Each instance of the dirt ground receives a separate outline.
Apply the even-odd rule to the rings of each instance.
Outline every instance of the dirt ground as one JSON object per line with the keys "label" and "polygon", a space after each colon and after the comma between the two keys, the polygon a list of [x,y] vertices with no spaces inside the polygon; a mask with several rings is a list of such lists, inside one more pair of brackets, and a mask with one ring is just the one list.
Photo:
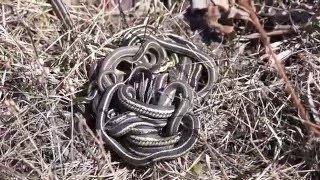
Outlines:
{"label": "dirt ground", "polygon": [[[255,36],[256,29],[247,22],[239,21],[234,25],[236,34],[233,39],[227,38],[208,26],[205,17],[199,12],[191,13],[188,8],[189,1],[178,1],[171,9],[155,8],[137,12],[130,15],[113,12],[105,12],[94,4],[77,4],[68,6],[75,27],[69,31],[62,31],[62,23],[52,11],[50,4],[40,1],[29,0],[25,1],[13,0],[0,2],[0,155],[0,179],[170,179],[319,179],[320,173],[320,142],[318,137],[310,135],[300,119],[298,112],[285,88],[284,83],[266,57],[264,48]],[[220,78],[213,91],[204,103],[195,104],[196,112],[201,121],[201,131],[196,144],[188,153],[174,160],[158,162],[150,166],[139,168],[129,166],[107,148],[100,148],[95,139],[95,131],[73,116],[75,97],[84,92],[88,81],[87,72],[91,65],[112,51],[111,45],[115,44],[119,37],[119,32],[139,24],[149,24],[157,27],[159,31],[174,33],[194,43],[214,59],[219,68]],[[287,75],[303,104],[311,121],[320,126],[320,65],[319,52],[320,42],[318,17],[305,23],[302,14],[291,17],[293,21],[283,22],[279,18],[265,16],[260,19],[266,30],[272,32],[277,24],[293,26],[293,31],[271,36],[270,42],[275,53],[280,55]],[[311,16],[316,17],[319,12],[315,12]]]}

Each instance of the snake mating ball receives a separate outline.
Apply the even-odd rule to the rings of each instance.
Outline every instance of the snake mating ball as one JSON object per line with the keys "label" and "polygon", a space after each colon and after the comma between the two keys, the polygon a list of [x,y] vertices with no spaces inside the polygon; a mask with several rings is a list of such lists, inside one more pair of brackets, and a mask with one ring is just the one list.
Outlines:
{"label": "snake mating ball", "polygon": [[137,166],[147,165],[160,160],[177,158],[190,150],[197,141],[200,128],[200,119],[193,112],[193,105],[195,98],[202,98],[209,94],[218,78],[218,71],[213,59],[204,53],[191,43],[182,39],[175,35],[153,35],[154,28],[141,26],[125,31],[122,35],[124,40],[121,46],[115,49],[104,59],[93,66],[90,75],[90,85],[88,97],[92,98],[92,107],[96,123],[96,127],[106,145],[119,155],[127,163]]}

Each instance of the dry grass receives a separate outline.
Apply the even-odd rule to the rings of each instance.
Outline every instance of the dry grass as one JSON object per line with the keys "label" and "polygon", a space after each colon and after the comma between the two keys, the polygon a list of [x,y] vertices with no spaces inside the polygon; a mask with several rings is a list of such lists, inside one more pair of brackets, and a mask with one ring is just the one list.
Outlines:
{"label": "dry grass", "polygon": [[[285,92],[283,83],[277,76],[276,71],[261,59],[262,54],[257,42],[245,43],[236,42],[214,43],[208,47],[201,43],[199,34],[193,35],[183,18],[183,10],[180,6],[173,12],[163,11],[157,16],[151,12],[149,24],[159,25],[159,30],[175,32],[190,39],[198,45],[202,46],[216,61],[221,69],[221,79],[212,94],[205,103],[196,105],[196,111],[201,118],[202,125],[201,134],[196,145],[189,153],[175,160],[157,163],[152,166],[138,169],[125,165],[113,154],[100,148],[89,129],[82,120],[72,116],[75,95],[85,89],[85,84],[88,80],[87,73],[88,67],[111,51],[106,45],[117,39],[117,33],[126,28],[145,21],[135,17],[129,18],[125,21],[119,16],[109,16],[93,6],[71,6],[72,18],[76,25],[72,32],[60,33],[61,25],[57,18],[49,13],[49,4],[33,1],[8,1],[5,6],[1,6],[0,33],[0,121],[0,179],[23,178],[38,179],[87,179],[92,178],[121,179],[244,179],[317,179],[319,175],[319,139],[309,138],[289,97]],[[299,94],[312,120],[319,123],[320,62],[317,52],[319,52],[319,35],[316,30],[313,34],[296,35],[295,39],[288,37],[278,47],[277,53],[290,49],[293,53],[284,62],[288,76]],[[194,165],[203,165],[200,174],[195,174]],[[70,40],[70,35],[78,35],[75,41]]]}

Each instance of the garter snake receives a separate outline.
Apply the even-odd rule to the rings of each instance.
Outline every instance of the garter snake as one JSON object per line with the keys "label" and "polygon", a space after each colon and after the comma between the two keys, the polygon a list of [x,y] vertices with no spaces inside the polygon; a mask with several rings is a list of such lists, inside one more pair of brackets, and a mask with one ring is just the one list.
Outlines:
{"label": "garter snake", "polygon": [[[196,59],[198,63],[205,65],[207,73],[207,81],[203,88],[196,93],[199,97],[203,97],[207,95],[211,90],[214,84],[218,78],[218,69],[211,58],[207,55],[198,50],[183,44],[174,43],[169,41],[163,40],[154,36],[150,34],[142,33],[138,33],[134,36],[147,39],[143,46],[145,47],[142,51],[144,54],[149,48],[149,46],[153,46],[158,48],[153,48],[161,58],[163,53],[159,45],[166,49],[166,50]],[[113,83],[110,78],[102,76],[101,74],[108,69],[114,69],[122,61],[126,61],[131,63],[135,63],[140,62],[140,64],[150,68],[154,66],[165,67],[163,71],[167,69],[171,64],[167,60],[159,59],[162,62],[158,62],[155,64],[150,64],[147,59],[144,58],[140,55],[136,55],[140,49],[141,51],[140,46],[134,45],[136,46],[130,46],[119,48],[110,54],[106,58],[107,60],[102,63],[99,73],[98,78],[99,76],[98,83],[101,87],[103,85],[100,83],[105,83],[109,85]],[[197,67],[193,73],[189,74],[192,79],[193,85],[199,78],[200,74],[199,72],[203,69],[199,66],[195,66]],[[132,56],[137,58],[127,58]],[[160,66],[164,64],[167,66]],[[157,42],[158,44],[154,43]]]}
{"label": "garter snake", "polygon": [[[91,84],[92,88],[89,92],[88,100],[93,101],[93,108],[96,115],[97,130],[101,133],[103,139],[108,146],[127,162],[134,165],[145,165],[159,160],[176,158],[188,151],[196,142],[200,124],[199,119],[189,112],[191,105],[193,94],[188,84],[183,82],[172,82],[167,85],[168,74],[166,70],[175,66],[179,62],[168,61],[166,53],[168,51],[185,55],[195,59],[209,67],[207,84],[201,91],[197,92],[202,98],[212,86],[211,82],[216,81],[215,66],[213,66],[209,57],[199,52],[196,47],[191,45],[191,49],[186,45],[163,40],[157,38],[151,34],[147,34],[148,39],[142,48],[139,46],[132,46],[115,49],[106,59],[100,67],[95,65],[94,69],[99,68],[97,73],[91,73],[90,77],[92,76],[95,82]],[[148,100],[144,103],[135,100],[135,95],[133,89],[123,83],[124,78],[124,74],[116,74],[116,67],[123,61],[147,67],[155,74],[162,73],[156,76],[151,82],[153,88],[157,90],[152,93],[161,92],[158,99],[153,98],[153,103],[158,103],[152,107]],[[51,0],[50,2],[58,16],[63,21],[63,25],[68,29],[72,28],[71,20],[63,3],[59,0]],[[117,96],[123,106],[132,111],[131,113],[121,114],[116,117],[109,116],[110,106],[113,98]],[[179,102],[176,111],[171,106],[177,91],[182,94],[182,98]],[[191,73],[191,78],[195,84],[198,79],[201,68],[195,67]],[[122,136],[129,133],[127,144],[120,144],[116,138]],[[166,136],[158,136],[159,129],[168,125]],[[145,85],[142,86],[140,92],[146,92]],[[99,90],[94,90],[96,84]],[[168,117],[170,122],[166,122]]]}
{"label": "garter snake", "polygon": [[[136,148],[135,146],[131,147],[132,151],[130,151],[126,148],[113,137],[109,135],[105,130],[104,132],[106,120],[106,109],[108,109],[110,105],[112,98],[116,93],[119,88],[125,84],[121,83],[118,83],[107,87],[106,91],[104,93],[100,104],[99,104],[97,120],[97,128],[106,144],[110,147],[123,159],[127,162],[134,165],[139,166],[146,165],[156,161],[175,158],[180,156],[189,150],[193,146],[197,139],[198,132],[200,127],[200,123],[198,119],[191,114],[187,113],[180,119],[185,123],[183,124],[188,124],[188,128],[183,129],[180,140],[171,148],[159,148],[148,150],[147,148],[143,148],[137,152],[133,153]],[[172,141],[171,139],[168,141]]]}
{"label": "garter snake", "polygon": [[[97,126],[100,131],[104,141],[110,147],[125,160],[131,164],[138,165],[145,165],[158,160],[174,158],[183,154],[192,147],[196,140],[196,136],[200,127],[199,120],[190,113],[192,106],[193,95],[205,96],[212,87],[217,78],[215,66],[210,57],[204,54],[197,49],[178,44],[160,39],[154,36],[147,34],[146,39],[141,46],[135,45],[119,48],[110,53],[102,63],[98,70],[97,81],[103,94],[100,100],[97,104]],[[113,119],[107,118],[105,114],[109,107],[111,100],[115,97],[127,111],[136,113],[136,116],[127,117],[122,115]],[[137,79],[142,81],[139,84],[139,100],[137,100],[137,95],[136,91],[132,86],[131,81],[135,76],[141,74],[148,75],[147,79],[151,74],[156,74],[155,78],[151,80],[151,84],[150,89],[153,89],[153,94],[148,96],[153,97],[152,104],[143,97],[146,92],[147,84],[139,75]],[[114,72],[119,64],[124,61],[137,65],[131,71],[125,82],[123,77],[113,77],[103,76],[107,72]],[[206,68],[208,77],[207,84],[199,91],[194,94],[191,88],[195,88],[200,78],[203,67]],[[180,61],[170,61],[167,57],[166,51],[184,55],[197,60],[199,64],[194,64],[191,59],[187,59]],[[173,82],[168,81],[169,73],[165,72],[169,69],[181,64],[181,71]],[[141,119],[141,115],[147,118],[155,118],[152,122]],[[127,140],[123,143],[119,143],[117,138],[123,137]],[[179,99],[176,107],[172,106],[174,99]],[[159,129],[163,129],[162,136],[158,135]],[[162,124],[162,119],[167,119],[166,125]],[[184,129],[183,124],[189,126]],[[179,92],[181,97],[177,98]]]}
{"label": "garter snake", "polygon": [[207,74],[207,82],[203,88],[197,92],[198,97],[203,97],[207,95],[211,90],[214,84],[218,79],[218,69],[212,59],[212,58],[197,49],[196,49],[185,44],[174,43],[174,42],[164,40],[157,37],[149,33],[143,32],[141,29],[140,31],[136,30],[135,31],[131,33],[133,37],[130,43],[131,45],[136,39],[134,38],[138,38],[148,40],[152,40],[157,42],[163,47],[167,50],[176,53],[184,55],[194,59],[197,60],[198,63],[203,64],[208,68],[206,68]]}
{"label": "garter snake", "polygon": [[[181,81],[175,81],[168,84],[168,74],[166,70],[173,67],[179,63],[185,66],[183,72],[189,82],[191,78],[194,83],[198,80],[201,69],[197,66],[192,66],[192,62],[187,61],[183,62],[171,62],[165,59],[166,54],[161,48],[162,46],[156,40],[150,40],[144,42],[142,50],[138,45],[126,47],[118,48],[108,55],[98,70],[97,79],[97,83],[100,88],[101,97],[97,96],[95,105],[97,128],[100,132],[105,143],[123,159],[131,164],[138,165],[145,165],[159,160],[179,157],[190,149],[196,141],[198,132],[200,125],[198,118],[192,115],[190,112],[192,101],[194,95],[188,83]],[[146,74],[161,73],[151,80],[154,93],[158,93],[158,98],[153,98],[153,104],[144,101],[141,94],[138,102],[136,92],[133,87],[123,83],[124,77],[113,74],[118,66],[123,60],[132,64],[136,64],[135,68],[131,70],[129,77],[126,79],[129,84],[135,75],[142,73]],[[119,100],[120,104],[128,110],[139,115],[136,116],[123,116],[115,119],[109,118],[106,115],[109,109],[110,103],[114,97]],[[144,55],[151,49],[156,56],[147,59]],[[172,105],[174,98],[179,99],[177,109]],[[146,121],[140,117],[154,118],[154,121]],[[146,85],[141,85],[139,91],[145,92]],[[127,141],[120,143],[118,138],[124,137]],[[176,98],[177,93],[183,94],[181,98]],[[163,129],[163,136],[157,135]],[[161,119],[167,119],[164,124]],[[187,127],[180,126],[181,124],[188,125]],[[197,54],[195,53],[194,58]],[[104,75],[109,74],[109,76]]]}
{"label": "garter snake", "polygon": [[48,1],[51,5],[53,9],[53,10],[58,17],[62,23],[65,29],[72,29],[73,25],[72,20],[71,20],[69,12],[66,7],[62,0],[48,0]]}
{"label": "garter snake", "polygon": [[142,103],[134,98],[130,97],[131,95],[129,94],[134,93],[135,93],[135,90],[130,86],[126,85],[119,87],[118,93],[118,97],[122,104],[128,109],[134,112],[136,112],[142,115],[147,116],[158,118],[169,118],[175,110],[175,106],[158,105],[148,104]]}
{"label": "garter snake", "polygon": [[[111,72],[116,70],[115,69],[121,62],[125,61],[131,64],[137,63],[149,68],[150,68],[154,65],[163,63],[166,56],[165,52],[156,41],[146,41],[148,42],[144,43],[144,49],[139,46],[120,47],[107,56],[105,61],[103,61],[99,70],[99,72],[97,82],[99,86],[100,87],[104,87],[110,85],[114,83],[109,77],[105,77],[104,75],[105,71],[111,70]],[[152,60],[148,60],[144,55],[149,49],[152,49],[158,56],[155,61],[153,57]],[[156,61],[159,60],[159,62],[153,62]]]}

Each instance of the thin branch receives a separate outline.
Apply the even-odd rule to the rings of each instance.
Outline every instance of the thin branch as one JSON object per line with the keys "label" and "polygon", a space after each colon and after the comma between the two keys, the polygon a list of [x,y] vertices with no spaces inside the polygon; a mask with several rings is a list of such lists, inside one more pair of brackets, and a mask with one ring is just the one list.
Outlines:
{"label": "thin branch", "polygon": [[[274,53],[270,44],[269,38],[266,32],[263,28],[259,21],[259,20],[252,8],[249,1],[247,0],[238,0],[238,4],[246,11],[249,13],[249,16],[253,22],[254,25],[258,31],[261,35],[262,40],[264,47],[265,45],[266,53],[270,55],[270,59],[272,63],[276,68],[280,76],[284,81],[286,86],[286,88],[285,88],[291,96],[291,98],[296,108],[297,108],[301,118],[304,121],[301,121],[308,130],[309,134],[314,134],[320,135],[320,129],[311,123],[302,104],[298,96],[293,87],[286,74],[283,66],[280,62],[280,61]],[[310,123],[306,123],[306,122],[310,122]]]}

